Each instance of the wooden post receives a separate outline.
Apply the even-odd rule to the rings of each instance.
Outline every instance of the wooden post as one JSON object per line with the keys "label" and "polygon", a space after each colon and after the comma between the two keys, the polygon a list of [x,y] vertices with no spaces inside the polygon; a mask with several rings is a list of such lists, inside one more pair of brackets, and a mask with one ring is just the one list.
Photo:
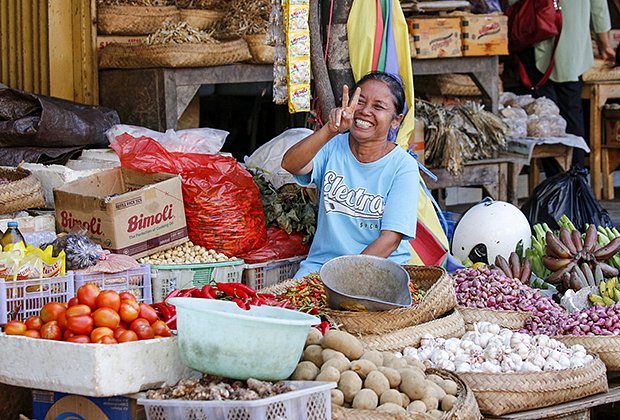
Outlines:
{"label": "wooden post", "polygon": [[[333,0],[333,13],[331,17],[332,24],[329,30],[330,35],[327,56],[327,64],[329,76],[336,103],[339,106],[342,93],[342,88],[346,84],[351,88],[355,83],[350,65],[347,32],[346,27],[347,21],[353,0]],[[322,5],[322,17],[323,33],[327,36],[330,18],[330,10],[331,0],[323,0]],[[374,7],[374,3],[368,5],[368,7]]]}

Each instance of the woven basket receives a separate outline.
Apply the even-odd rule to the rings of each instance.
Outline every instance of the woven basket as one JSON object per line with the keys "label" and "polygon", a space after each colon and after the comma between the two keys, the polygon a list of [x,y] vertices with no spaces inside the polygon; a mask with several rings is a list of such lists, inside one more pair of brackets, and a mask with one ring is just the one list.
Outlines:
{"label": "woven basket", "polygon": [[251,62],[261,64],[266,64],[274,62],[275,51],[275,47],[266,44],[266,34],[258,34],[256,35],[245,35],[244,38],[248,44],[252,57]]}
{"label": "woven basket", "polygon": [[242,38],[233,41],[214,44],[178,44],[144,45],[109,44],[100,51],[99,58],[99,68],[121,68],[176,67],[203,67],[229,64],[249,60],[251,56],[246,42]]}
{"label": "woven basket", "polygon": [[188,23],[192,27],[200,30],[204,30],[210,28],[223,18],[225,15],[224,11],[197,9],[180,9],[180,20]]}
{"label": "woven basket", "polygon": [[589,352],[597,354],[605,365],[608,371],[616,372],[620,370],[620,336],[554,336],[554,338],[562,342],[569,347],[573,345],[580,344]]}
{"label": "woven basket", "polygon": [[40,181],[29,171],[20,167],[15,168],[0,168],[0,177],[11,181],[12,182],[0,185],[0,214],[10,213],[30,208],[38,208],[46,206],[42,187]]}
{"label": "woven basket", "polygon": [[592,67],[584,73],[582,77],[584,82],[591,81],[615,81],[620,80],[620,67],[610,67],[604,60],[600,59],[595,59],[593,67]]}
{"label": "woven basket", "polygon": [[448,315],[419,325],[412,326],[398,330],[381,334],[363,335],[359,337],[365,347],[372,350],[385,351],[401,351],[406,347],[415,347],[419,345],[422,338],[426,335],[445,338],[460,337],[465,334],[465,326],[464,321],[461,315],[457,310]]}
{"label": "woven basket", "polygon": [[582,367],[569,369],[530,373],[499,373],[495,374],[475,372],[459,373],[458,375],[473,391],[482,413],[497,416],[542,407],[550,406],[608,391],[605,364],[596,356],[593,361]]}
{"label": "woven basket", "polygon": [[102,6],[98,6],[97,15],[97,30],[99,34],[108,35],[147,35],[157,31],[164,24],[169,22],[174,23],[179,22],[180,15],[178,9],[174,6],[155,7],[151,6]]}
{"label": "woven basket", "polygon": [[472,308],[461,306],[457,306],[457,309],[463,317],[465,324],[466,330],[472,330],[475,323],[478,322],[488,322],[496,324],[503,328],[507,328],[513,330],[518,330],[524,327],[526,320],[531,316],[530,312],[503,310],[493,310],[476,308]]}

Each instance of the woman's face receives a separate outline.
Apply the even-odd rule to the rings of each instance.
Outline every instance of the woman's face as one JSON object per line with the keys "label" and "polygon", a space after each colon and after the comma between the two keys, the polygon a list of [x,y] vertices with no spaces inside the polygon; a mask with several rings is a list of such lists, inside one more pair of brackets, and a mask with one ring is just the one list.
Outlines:
{"label": "woman's face", "polygon": [[403,117],[402,115],[395,117],[396,111],[392,94],[388,86],[383,82],[376,80],[370,80],[365,82],[361,86],[361,94],[354,114],[353,121],[350,131],[354,138],[359,141],[378,140],[387,141],[387,136],[390,128],[396,129]]}

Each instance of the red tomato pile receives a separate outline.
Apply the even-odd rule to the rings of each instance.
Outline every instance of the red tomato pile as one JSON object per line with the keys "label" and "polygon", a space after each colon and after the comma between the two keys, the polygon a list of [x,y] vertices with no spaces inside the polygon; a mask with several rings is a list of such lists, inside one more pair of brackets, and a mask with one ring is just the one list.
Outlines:
{"label": "red tomato pile", "polygon": [[85,284],[78,289],[77,296],[72,298],[65,304],[54,302],[49,302],[41,309],[40,316],[31,316],[23,322],[15,320],[9,321],[5,327],[5,334],[10,335],[21,335],[30,337],[81,343],[90,343],[113,344],[171,336],[171,332],[166,323],[158,319],[158,315],[152,307],[146,304],[137,302],[135,296],[128,292],[117,293],[111,290],[100,290],[95,284]]}

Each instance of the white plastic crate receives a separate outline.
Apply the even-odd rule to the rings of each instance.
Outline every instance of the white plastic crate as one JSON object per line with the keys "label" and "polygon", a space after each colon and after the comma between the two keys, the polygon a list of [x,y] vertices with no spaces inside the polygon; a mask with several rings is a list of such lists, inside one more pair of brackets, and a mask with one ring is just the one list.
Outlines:
{"label": "white plastic crate", "polygon": [[6,324],[7,320],[15,319],[24,320],[30,316],[35,315],[40,315],[40,310],[45,304],[54,301],[61,302],[66,302],[75,295],[74,290],[74,279],[73,272],[69,271],[65,276],[25,280],[9,281],[0,281],[0,324]]}
{"label": "white plastic crate", "polygon": [[102,290],[113,290],[119,292],[127,291],[133,293],[137,301],[149,304],[153,302],[152,293],[150,265],[142,264],[139,268],[126,270],[114,273],[75,273],[75,291],[84,284],[88,283],[92,283],[96,285]]}
{"label": "white plastic crate", "polygon": [[226,283],[242,281],[242,275],[244,268],[244,260],[234,260],[230,261],[216,263],[194,264],[156,265],[151,265],[151,277],[153,296],[154,302],[161,302],[173,289],[182,289],[189,288],[194,286],[201,287],[206,284],[216,282]]}
{"label": "white plastic crate", "polygon": [[301,261],[306,260],[306,255],[271,261],[262,263],[250,264],[245,264],[243,272],[243,282],[254,289],[257,290],[291,279],[299,268]]}
{"label": "white plastic crate", "polygon": [[330,390],[336,387],[336,382],[291,381],[289,383],[297,387],[297,390],[275,396],[257,400],[243,401],[198,401],[176,400],[154,400],[141,398],[136,402],[144,406],[148,420],[188,419],[201,420],[331,420],[331,405]]}

